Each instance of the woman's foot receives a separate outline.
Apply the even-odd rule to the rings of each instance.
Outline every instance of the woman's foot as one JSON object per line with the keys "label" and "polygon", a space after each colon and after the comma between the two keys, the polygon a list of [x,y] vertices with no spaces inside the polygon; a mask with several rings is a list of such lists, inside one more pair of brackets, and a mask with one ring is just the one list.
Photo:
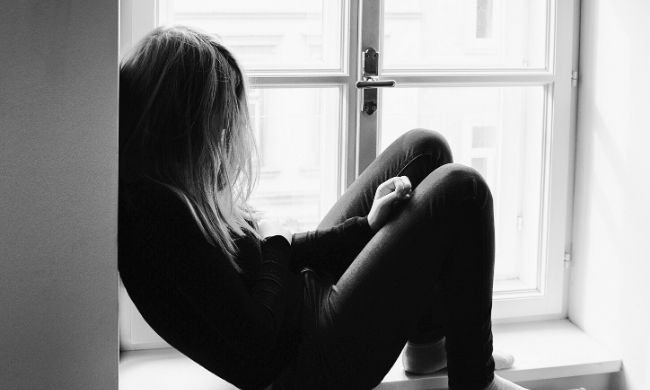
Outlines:
{"label": "woman's foot", "polygon": [[495,374],[492,382],[486,387],[482,390],[526,390],[525,388],[518,385],[514,383]]}
{"label": "woman's foot", "polygon": [[494,350],[493,353],[493,357],[495,364],[495,370],[499,370],[511,368],[514,363],[514,356],[508,353],[502,351]]}
{"label": "woman's foot", "polygon": [[444,336],[440,340],[428,343],[415,343],[407,342],[403,351],[402,360],[403,366],[405,371],[413,374],[420,375],[429,374],[440,370],[446,367],[447,363],[446,359],[445,342]]}
{"label": "woman's foot", "polygon": [[[436,341],[428,343],[415,343],[407,342],[402,355],[402,361],[405,372],[418,375],[423,375],[433,373],[446,367],[447,363],[446,358],[445,339],[444,337]],[[500,370],[510,368],[514,365],[514,356],[502,351],[494,350],[493,357],[495,364],[495,370]]]}

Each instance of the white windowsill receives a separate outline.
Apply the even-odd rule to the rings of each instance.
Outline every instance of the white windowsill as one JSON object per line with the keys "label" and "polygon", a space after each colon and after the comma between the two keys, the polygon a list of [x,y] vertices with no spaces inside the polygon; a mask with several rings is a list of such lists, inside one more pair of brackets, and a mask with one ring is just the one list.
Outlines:
{"label": "white windowsill", "polygon": [[[514,368],[498,371],[500,376],[518,382],[538,381],[568,377],[607,374],[617,372],[621,369],[621,360],[566,319],[549,321],[494,325],[493,329],[495,350],[507,351],[515,356]],[[119,390],[178,390],[190,388],[194,390],[228,390],[236,388],[212,374],[174,349],[158,349],[154,350],[129,351],[121,353]],[[406,375],[402,368],[400,356],[377,390],[399,389],[447,389],[447,378],[444,370],[437,374],[422,376]]]}

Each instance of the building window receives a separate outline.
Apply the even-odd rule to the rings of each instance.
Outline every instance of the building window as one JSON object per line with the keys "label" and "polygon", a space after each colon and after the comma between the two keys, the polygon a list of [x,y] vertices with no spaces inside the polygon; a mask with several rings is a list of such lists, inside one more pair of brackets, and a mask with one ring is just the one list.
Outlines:
{"label": "building window", "polygon": [[[568,205],[572,91],[571,82],[574,11],[569,1],[545,0],[279,0],[272,2],[261,0],[122,0],[122,52],[158,24],[181,24],[194,26],[219,36],[240,60],[249,75],[250,106],[263,169],[251,203],[296,231],[314,229],[342,192],[379,152],[407,130],[421,126],[441,132],[450,142],[456,161],[474,167],[486,178],[495,198],[496,267],[493,317],[495,321],[545,316],[563,317],[563,257]],[[356,87],[362,49],[372,46],[380,52],[380,77],[397,80],[397,88],[380,89],[378,111],[370,116],[360,112],[361,92]]]}

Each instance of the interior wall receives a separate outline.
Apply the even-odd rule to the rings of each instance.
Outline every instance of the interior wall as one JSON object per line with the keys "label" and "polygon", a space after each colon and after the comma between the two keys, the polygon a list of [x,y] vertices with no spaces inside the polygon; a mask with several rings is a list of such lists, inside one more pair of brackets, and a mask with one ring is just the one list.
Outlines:
{"label": "interior wall", "polygon": [[118,372],[117,309],[117,84],[118,0],[65,0],[49,1],[23,0],[3,3],[0,14],[0,187],[0,389],[52,389],[81,390],[116,389]]}
{"label": "interior wall", "polygon": [[607,0],[582,0],[581,20],[580,80],[578,122],[572,282],[570,289],[569,316],[573,321],[621,355],[624,371],[619,383],[613,384],[612,389],[650,389],[650,88],[650,22],[650,3],[646,0],[611,1]]}

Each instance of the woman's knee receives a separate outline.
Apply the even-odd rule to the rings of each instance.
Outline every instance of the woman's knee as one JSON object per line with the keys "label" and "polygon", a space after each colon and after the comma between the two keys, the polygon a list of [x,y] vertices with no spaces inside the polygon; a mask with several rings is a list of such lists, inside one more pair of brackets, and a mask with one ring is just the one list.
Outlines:
{"label": "woman's knee", "polygon": [[444,193],[449,196],[451,200],[455,202],[462,201],[473,203],[480,207],[491,206],[493,201],[491,192],[487,183],[480,173],[474,168],[462,164],[454,163],[450,163],[442,166],[436,171],[430,175],[431,179],[429,182],[431,190],[438,187],[444,188]]}
{"label": "woman's knee", "polygon": [[434,160],[439,162],[440,165],[452,162],[453,160],[452,153],[448,143],[442,134],[436,131],[422,128],[414,128],[403,134],[400,138],[403,143],[414,150],[415,154],[431,153]]}

